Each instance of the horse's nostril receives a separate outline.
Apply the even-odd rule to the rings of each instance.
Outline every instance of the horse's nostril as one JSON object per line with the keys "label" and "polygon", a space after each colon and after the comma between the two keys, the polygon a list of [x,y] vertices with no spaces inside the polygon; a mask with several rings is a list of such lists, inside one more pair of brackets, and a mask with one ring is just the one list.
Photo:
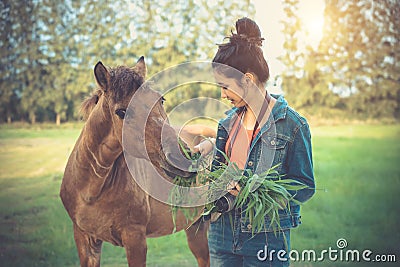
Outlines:
{"label": "horse's nostril", "polygon": [[126,109],[118,109],[115,111],[116,115],[117,115],[122,119],[126,118],[125,117],[126,111]]}

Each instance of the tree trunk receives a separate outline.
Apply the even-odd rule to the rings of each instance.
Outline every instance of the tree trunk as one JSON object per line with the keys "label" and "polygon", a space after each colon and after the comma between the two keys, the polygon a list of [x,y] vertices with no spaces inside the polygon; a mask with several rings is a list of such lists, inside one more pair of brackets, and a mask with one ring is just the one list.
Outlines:
{"label": "tree trunk", "polygon": [[34,112],[32,112],[29,117],[30,117],[31,123],[31,124],[35,124],[36,122],[36,114],[35,116]]}
{"label": "tree trunk", "polygon": [[61,121],[60,115],[58,112],[56,115],[56,125],[59,126],[60,124],[60,119]]}

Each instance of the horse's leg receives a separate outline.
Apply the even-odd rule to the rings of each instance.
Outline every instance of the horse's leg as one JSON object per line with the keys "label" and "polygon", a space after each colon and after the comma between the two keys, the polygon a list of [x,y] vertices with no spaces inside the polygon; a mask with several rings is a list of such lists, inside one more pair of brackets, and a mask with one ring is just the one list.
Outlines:
{"label": "horse's leg", "polygon": [[84,267],[100,267],[100,261],[102,242],[101,240],[96,239],[85,233],[74,223],[74,237],[77,248],[81,266]]}
{"label": "horse's leg", "polygon": [[199,267],[209,267],[210,263],[208,243],[207,234],[209,223],[204,221],[200,218],[199,220],[192,225],[186,230],[186,234],[189,247],[192,252],[196,258]]}
{"label": "horse's leg", "polygon": [[127,259],[129,267],[138,266],[136,267],[146,266],[146,261],[147,245],[146,241],[145,226],[141,227],[137,227],[126,229],[122,232],[122,241],[126,251]]}

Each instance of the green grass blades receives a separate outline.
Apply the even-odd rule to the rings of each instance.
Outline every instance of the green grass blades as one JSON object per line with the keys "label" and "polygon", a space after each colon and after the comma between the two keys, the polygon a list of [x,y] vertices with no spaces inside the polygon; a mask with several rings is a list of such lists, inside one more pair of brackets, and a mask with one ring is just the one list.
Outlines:
{"label": "green grass blades", "polygon": [[[194,204],[197,199],[193,197],[192,191],[190,189],[197,184],[198,184],[198,180],[201,175],[193,175],[193,176],[186,178],[180,176],[176,176],[173,180],[174,185],[171,190],[168,197],[169,203],[172,203],[171,207],[172,219],[174,224],[174,228],[173,232],[177,231],[176,230],[176,218],[178,211],[181,211],[184,215],[187,221],[193,221],[198,213],[195,209],[189,209],[183,207],[184,203],[187,203],[192,200]],[[178,143],[181,150],[187,159],[192,161],[191,170],[197,170],[198,166],[197,163],[200,157],[200,153],[192,153],[187,150],[182,140],[178,138]]]}
{"label": "green grass blades", "polygon": [[[280,230],[279,217],[279,209],[289,208],[288,203],[293,200],[293,195],[289,193],[306,188],[307,186],[299,182],[292,179],[283,179],[276,170],[279,165],[275,166],[260,174],[254,174],[249,170],[240,170],[237,165],[229,160],[225,153],[221,152],[226,161],[212,171],[207,167],[200,172],[198,172],[198,176],[205,177],[202,182],[209,184],[208,197],[210,201],[206,206],[203,215],[207,215],[214,211],[214,206],[211,202],[223,195],[227,192],[227,184],[232,181],[238,182],[242,189],[235,200],[236,207],[241,207],[245,215],[252,226],[253,233],[259,232],[268,227],[270,227],[276,230]],[[175,217],[180,204],[187,192],[187,188],[193,186],[196,182],[186,178],[176,177],[173,183],[177,185],[172,191],[170,196],[174,204],[173,211]],[[197,160],[198,156],[192,156],[185,150],[183,145],[180,142],[181,148],[188,159]],[[265,225],[266,217],[270,218],[271,225]]]}
{"label": "green grass blades", "polygon": [[[214,171],[209,173],[210,181],[210,199],[215,199],[215,193],[220,194],[226,191],[227,182],[234,181],[238,182],[241,187],[239,194],[235,199],[235,207],[241,207],[245,217],[251,224],[253,233],[259,232],[269,227],[277,231],[281,230],[279,222],[279,209],[289,208],[288,203],[294,201],[293,196],[289,191],[296,193],[296,191],[306,188],[307,186],[299,182],[292,179],[284,179],[275,169],[280,165],[274,166],[260,174],[254,174],[249,170],[241,170],[225,156],[228,164],[223,164]],[[270,218],[271,225],[265,225],[266,217]],[[206,209],[207,215],[210,211]]]}
{"label": "green grass blades", "polygon": [[[272,169],[260,175],[256,174],[248,178],[247,177],[240,181],[244,184],[235,202],[235,205],[242,208],[246,218],[252,226],[252,233],[260,232],[268,227],[270,227],[276,231],[280,231],[279,216],[279,210],[282,209],[288,208],[288,203],[294,198],[287,190],[299,190],[305,188],[306,186],[296,181],[290,179],[282,180],[280,176],[273,170],[276,166]],[[266,217],[270,218],[271,225],[265,225]],[[279,181],[284,181],[286,182],[279,183]]]}

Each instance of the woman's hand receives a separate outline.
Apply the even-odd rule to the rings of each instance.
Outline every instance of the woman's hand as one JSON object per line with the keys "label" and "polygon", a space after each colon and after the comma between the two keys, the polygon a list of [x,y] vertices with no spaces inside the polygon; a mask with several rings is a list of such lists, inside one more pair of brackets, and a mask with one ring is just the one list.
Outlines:
{"label": "woman's hand", "polygon": [[193,147],[193,152],[200,152],[200,154],[204,156],[210,153],[213,149],[215,145],[215,139],[213,138],[208,138],[204,140],[197,145]]}
{"label": "woman's hand", "polygon": [[232,181],[227,184],[227,190],[228,192],[236,197],[237,197],[241,189],[241,188],[238,182],[234,181]]}

